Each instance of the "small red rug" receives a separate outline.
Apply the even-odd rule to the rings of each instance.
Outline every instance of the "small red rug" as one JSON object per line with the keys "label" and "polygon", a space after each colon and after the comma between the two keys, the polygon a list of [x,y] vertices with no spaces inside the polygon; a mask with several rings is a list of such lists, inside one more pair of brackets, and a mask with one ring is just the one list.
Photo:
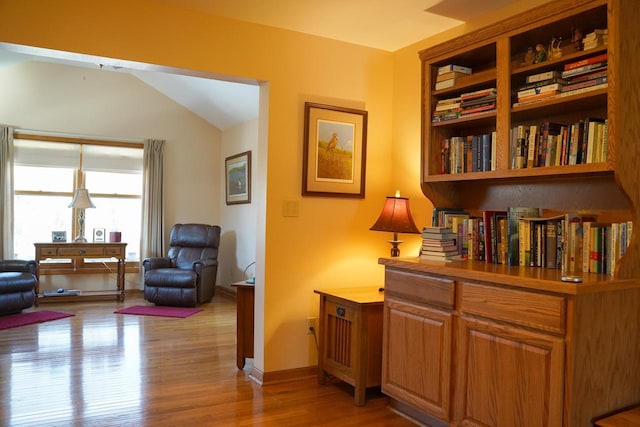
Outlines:
{"label": "small red rug", "polygon": [[201,309],[180,307],[162,306],[149,306],[137,305],[115,311],[114,313],[123,314],[145,315],[150,316],[172,317],[185,318],[196,314],[202,311]]}
{"label": "small red rug", "polygon": [[12,314],[4,316],[0,316],[0,330],[38,323],[41,323],[73,316],[75,315],[67,313],[45,310],[38,310],[40,311],[27,312]]}

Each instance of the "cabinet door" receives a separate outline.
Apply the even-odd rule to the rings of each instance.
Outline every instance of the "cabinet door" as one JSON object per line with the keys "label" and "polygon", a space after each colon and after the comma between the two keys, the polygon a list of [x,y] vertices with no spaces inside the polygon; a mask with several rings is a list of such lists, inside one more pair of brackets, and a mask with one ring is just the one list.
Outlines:
{"label": "cabinet door", "polygon": [[481,321],[462,316],[459,320],[457,346],[456,420],[466,426],[516,427],[521,426],[562,426],[564,359],[564,343],[562,338],[552,336],[490,322]]}
{"label": "cabinet door", "polygon": [[452,319],[452,313],[386,297],[384,305],[382,391],[387,394],[418,409],[444,420],[450,420],[450,402]]}

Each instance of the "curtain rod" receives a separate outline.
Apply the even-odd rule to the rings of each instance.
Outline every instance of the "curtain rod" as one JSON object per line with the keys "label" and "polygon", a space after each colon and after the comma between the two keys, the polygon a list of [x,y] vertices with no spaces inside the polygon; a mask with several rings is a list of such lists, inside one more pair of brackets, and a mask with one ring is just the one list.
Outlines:
{"label": "curtain rod", "polygon": [[118,146],[134,148],[144,148],[144,139],[116,138],[88,136],[82,135],[31,130],[21,129],[15,129],[13,133],[14,139],[35,140],[49,142],[63,142],[79,144],[105,145],[114,146]]}

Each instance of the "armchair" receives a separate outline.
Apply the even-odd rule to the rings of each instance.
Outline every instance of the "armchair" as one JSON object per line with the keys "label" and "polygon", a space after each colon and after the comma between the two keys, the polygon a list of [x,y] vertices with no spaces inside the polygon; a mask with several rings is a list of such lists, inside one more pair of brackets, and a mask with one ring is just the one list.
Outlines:
{"label": "armchair", "polygon": [[152,257],[144,259],[143,263],[144,277],[144,299],[157,305],[184,306],[192,307],[210,301],[214,295],[218,264],[217,260],[221,228],[216,225],[194,224],[175,224],[172,228],[170,234],[170,246],[167,257]]}
{"label": "armchair", "polygon": [[38,279],[38,275],[37,264],[32,260],[28,261],[22,260],[0,260],[0,315],[15,313],[19,313],[24,309],[33,306],[35,299],[35,289]]}

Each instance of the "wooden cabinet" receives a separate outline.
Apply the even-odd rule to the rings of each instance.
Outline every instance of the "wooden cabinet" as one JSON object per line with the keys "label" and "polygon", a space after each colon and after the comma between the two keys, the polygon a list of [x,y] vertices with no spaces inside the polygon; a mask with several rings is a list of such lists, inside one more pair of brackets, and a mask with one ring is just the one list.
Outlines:
{"label": "wooden cabinet", "polygon": [[237,355],[236,359],[238,369],[244,369],[246,358],[254,358],[254,315],[255,285],[244,282],[238,282],[230,285],[236,289],[237,313]]}
{"label": "wooden cabinet", "polygon": [[561,273],[556,270],[501,266],[477,262],[442,264],[410,259],[380,259],[385,268],[385,283],[382,390],[392,398],[391,406],[428,426],[442,421],[452,426],[588,426],[591,419],[640,401],[640,336],[638,329],[640,322],[640,283],[633,279],[616,279],[609,276],[589,275],[583,283],[567,283],[559,281]]}
{"label": "wooden cabinet", "polygon": [[351,288],[315,290],[320,296],[319,317],[320,338],[319,343],[318,380],[319,384],[325,384],[328,375],[332,375],[354,387],[354,402],[356,406],[363,406],[366,402],[366,388],[381,385],[382,333],[382,323],[383,293],[376,288]]}

